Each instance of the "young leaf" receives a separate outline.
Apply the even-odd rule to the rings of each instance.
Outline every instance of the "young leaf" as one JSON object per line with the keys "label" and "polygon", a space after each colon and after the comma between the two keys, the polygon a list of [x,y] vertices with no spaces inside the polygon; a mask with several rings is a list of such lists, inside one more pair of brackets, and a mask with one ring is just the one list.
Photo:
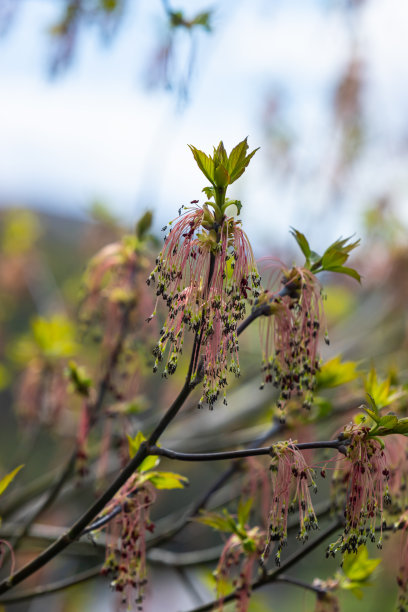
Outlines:
{"label": "young leaf", "polygon": [[238,519],[238,523],[240,527],[244,528],[248,520],[253,501],[253,499],[249,498],[245,503],[242,499],[240,502],[238,506],[238,510],[237,515]]}
{"label": "young leaf", "polygon": [[388,414],[390,415],[386,415],[382,416],[378,423],[378,426],[387,430],[394,430],[395,427],[398,423],[398,417],[395,415]]}
{"label": "young leaf", "polygon": [[210,199],[215,199],[215,191],[214,187],[211,187],[207,186],[202,189],[202,192],[204,192],[207,198]]}
{"label": "young leaf", "polygon": [[230,182],[230,176],[224,165],[220,165],[216,166],[214,172],[214,180],[217,187],[221,187],[223,188],[227,187]]}
{"label": "young leaf", "polygon": [[199,150],[192,145],[188,145],[193,154],[196,162],[200,169],[209,181],[215,186],[214,177],[214,172],[215,168],[213,160],[203,152]]}
{"label": "young leaf", "polygon": [[381,561],[381,559],[369,559],[367,547],[363,545],[359,547],[357,553],[345,553],[342,570],[349,580],[359,582],[364,582],[369,578]]}
{"label": "young leaf", "polygon": [[258,147],[245,157],[243,161],[242,161],[235,167],[233,171],[230,172],[230,184],[231,184],[237,180],[244,172],[250,161],[255,154],[259,148],[260,147]]}
{"label": "young leaf", "polygon": [[85,368],[83,366],[79,366],[75,361],[71,360],[68,364],[65,373],[67,377],[70,381],[72,385],[74,391],[81,395],[85,397],[89,396],[90,389],[92,386],[92,380],[87,373]]}
{"label": "young leaf", "polygon": [[4,492],[13,480],[16,475],[24,466],[25,465],[20,465],[5,476],[0,480],[0,495]]}
{"label": "young leaf", "polygon": [[156,471],[144,474],[144,480],[148,480],[158,489],[170,489],[183,488],[188,482],[188,478],[179,474],[170,472],[160,472]]}
{"label": "young leaf", "polygon": [[135,232],[138,239],[143,239],[150,228],[152,224],[153,216],[152,211],[146,211],[140,218],[136,223]]}
{"label": "young leaf", "polygon": [[207,525],[218,531],[221,531],[229,533],[233,533],[235,531],[231,527],[230,523],[228,518],[214,512],[206,512],[199,517],[191,520]]}
{"label": "young leaf", "polygon": [[214,152],[213,159],[215,166],[216,167],[221,165],[224,166],[224,167],[227,172],[228,160],[228,156],[223,143],[221,140],[216,150],[214,146]]}
{"label": "young leaf", "polygon": [[359,239],[353,243],[346,244],[350,238],[342,239],[340,238],[327,248],[322,257],[320,262],[316,264],[316,269],[314,270],[312,265],[312,271],[320,271],[325,270],[348,275],[360,282],[361,281],[361,277],[357,271],[351,268],[343,266],[343,265],[348,259],[350,251],[357,247],[360,241]]}
{"label": "young leaf", "polygon": [[358,377],[357,367],[357,363],[352,361],[345,362],[341,362],[341,356],[337,356],[323,364],[323,365],[317,375],[317,384],[318,388],[331,388],[350,382]]}
{"label": "young leaf", "polygon": [[[130,437],[132,436],[127,435],[128,441],[128,445],[129,455],[132,459],[136,454],[142,442],[146,441],[146,438],[140,430],[134,438]],[[159,462],[159,456],[149,455],[142,461],[137,470],[142,473],[147,471],[157,466]]]}
{"label": "young leaf", "polygon": [[396,398],[401,397],[401,392],[395,390],[391,390],[391,381],[390,377],[381,381],[379,380],[375,369],[372,367],[365,380],[365,389],[368,395],[378,408],[380,410],[393,402]]}
{"label": "young leaf", "polygon": [[243,162],[244,162],[248,148],[247,138],[246,138],[233,148],[229,156],[228,164],[228,168],[230,175],[233,175],[236,171],[240,169]]}
{"label": "young leaf", "polygon": [[308,241],[304,235],[300,232],[294,228],[290,228],[290,232],[295,239],[299,246],[305,257],[307,262],[309,262],[311,253],[312,252],[309,245]]}

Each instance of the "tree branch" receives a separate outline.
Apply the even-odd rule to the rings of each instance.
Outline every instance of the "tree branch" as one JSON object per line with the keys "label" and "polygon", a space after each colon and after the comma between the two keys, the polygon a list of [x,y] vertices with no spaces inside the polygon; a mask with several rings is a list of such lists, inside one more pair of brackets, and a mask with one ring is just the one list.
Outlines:
{"label": "tree branch", "polygon": [[11,604],[25,601],[33,599],[33,598],[46,596],[79,584],[83,582],[87,581],[100,575],[100,564],[98,567],[87,570],[76,575],[75,576],[64,579],[45,585],[36,587],[22,592],[15,595],[4,598],[0,598],[0,604]]}
{"label": "tree branch", "polygon": [[[208,453],[184,453],[175,451],[162,447],[154,446],[150,446],[148,450],[148,455],[157,455],[164,456],[172,460],[189,461],[213,461],[245,458],[246,457],[266,455],[274,456],[274,445],[266,447],[242,449],[231,451]],[[344,454],[345,442],[343,439],[328,441],[319,441],[307,443],[292,444],[288,447],[298,450],[315,449],[335,449]]]}

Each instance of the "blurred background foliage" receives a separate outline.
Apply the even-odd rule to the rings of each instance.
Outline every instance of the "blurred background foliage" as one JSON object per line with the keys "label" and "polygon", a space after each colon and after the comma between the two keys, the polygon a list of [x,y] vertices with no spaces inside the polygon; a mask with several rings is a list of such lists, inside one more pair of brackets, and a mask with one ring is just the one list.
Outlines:
{"label": "blurred background foliage", "polygon": [[[88,166],[82,162],[79,190],[69,170],[70,156],[61,157],[57,141],[54,166],[47,167],[50,158],[38,156],[51,181],[48,189],[30,144],[17,149],[10,129],[10,159],[22,173],[22,188],[0,176],[0,407],[0,476],[25,463],[0,505],[0,517],[17,522],[31,516],[46,485],[52,482],[79,436],[83,402],[102,380],[120,329],[119,321],[132,298],[139,304],[127,320],[126,337],[115,377],[107,382],[106,415],[92,432],[84,465],[21,548],[19,560],[26,560],[92,502],[127,455],[126,433],[148,432],[181,386],[186,372],[181,366],[169,381],[151,376],[153,346],[160,325],[144,323],[154,307],[154,296],[144,284],[162,240],[159,228],[176,215],[177,207],[200,194],[201,182],[184,147],[188,141],[204,149],[206,143],[250,133],[252,146],[263,145],[237,194],[243,201],[243,221],[258,257],[270,254],[289,264],[302,261],[298,248],[287,239],[290,224],[305,232],[316,250],[327,247],[331,239],[355,233],[363,240],[352,261],[362,276],[361,287],[351,279],[325,274],[326,314],[331,346],[321,348],[325,363],[310,420],[323,422],[303,426],[301,413],[288,422],[288,436],[303,441],[328,438],[338,431],[365,398],[364,377],[372,366],[395,389],[406,391],[408,328],[406,301],[408,296],[407,183],[406,65],[400,61],[407,40],[391,28],[378,29],[377,21],[387,14],[388,23],[406,23],[408,13],[399,3],[376,0],[321,1],[188,3],[181,9],[168,1],[149,3],[114,0],[2,1],[0,5],[2,40],[0,54],[14,58],[20,83],[32,60],[20,37],[26,33],[41,72],[47,60],[52,79],[46,82],[46,97],[65,82],[79,86],[84,79],[96,87],[91,113],[118,84],[118,100],[128,86],[136,90],[131,112],[157,128],[135,137],[135,123],[129,140],[112,140],[113,162],[110,156],[88,164],[101,180],[81,185]],[[261,392],[259,333],[257,323],[242,338],[240,353],[242,377],[231,381],[227,407],[198,412],[194,397],[164,436],[163,445],[185,451],[221,450],[251,442],[269,427],[274,415],[274,394],[269,388]],[[217,557],[209,566],[162,567],[164,551],[151,549],[151,589],[145,610],[169,609],[190,609],[214,586],[210,575]],[[214,464],[182,465],[191,487],[179,492],[162,492],[153,511],[157,524],[171,524],[223,469]],[[396,538],[385,545],[384,558],[361,604],[350,592],[340,596],[345,610],[387,611],[394,602]],[[107,583],[98,579],[47,599],[50,610],[110,610]],[[103,548],[78,544],[77,548],[33,577],[26,586],[48,582],[96,565],[103,560]],[[313,596],[279,583],[254,595],[249,610],[314,610]],[[166,545],[175,554],[220,545],[219,537],[191,524]],[[319,551],[296,566],[296,575],[307,581],[333,576],[338,566]],[[236,478],[211,501],[216,508],[239,496],[240,479]],[[19,612],[41,609],[46,599],[6,606]],[[90,134],[81,123],[68,126],[68,130],[81,131],[73,157]],[[115,187],[108,186],[106,200],[89,195],[105,192],[104,174],[115,175]],[[103,146],[109,151],[109,113],[103,114]],[[101,462],[106,438],[113,440],[115,452]],[[126,286],[126,266],[133,266],[137,254],[137,273]],[[142,215],[153,208],[153,226],[143,229]],[[40,132],[33,132],[40,146],[49,136],[43,122]],[[318,494],[322,504],[328,495],[328,484],[321,480]],[[110,47],[106,50],[94,46],[95,30]],[[3,86],[9,85],[14,64],[8,65]],[[92,70],[102,71],[107,62],[105,79],[96,80]],[[30,491],[37,491],[34,505],[25,501]],[[115,169],[123,163],[129,169],[125,177]],[[129,193],[116,187],[124,177]],[[122,40],[126,41],[122,55],[115,52]],[[18,107],[14,127],[25,113]],[[50,184],[63,176],[61,187]],[[27,26],[27,17],[35,16],[32,26]],[[125,82],[115,80],[115,69]]]}

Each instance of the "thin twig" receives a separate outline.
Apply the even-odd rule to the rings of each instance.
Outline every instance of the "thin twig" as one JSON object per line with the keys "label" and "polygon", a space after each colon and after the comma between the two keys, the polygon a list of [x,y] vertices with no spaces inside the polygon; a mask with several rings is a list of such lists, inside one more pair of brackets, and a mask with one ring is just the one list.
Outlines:
{"label": "thin twig", "polygon": [[15,595],[0,599],[0,604],[10,604],[30,600],[37,597],[43,597],[82,583],[100,575],[100,564],[98,567],[87,570],[72,577],[60,580],[43,586],[39,586],[22,592]]}
{"label": "thin twig", "polygon": [[322,587],[311,584],[299,579],[283,574],[277,576],[275,580],[277,582],[287,583],[304,589],[309,590],[319,595],[324,595],[327,591]]}
{"label": "thin twig", "polygon": [[[208,453],[184,453],[175,451],[162,447],[150,446],[148,450],[148,455],[161,455],[173,460],[188,461],[213,461],[235,459],[239,459],[254,456],[269,455],[274,456],[274,445],[258,448],[250,448],[231,451]],[[290,444],[289,448],[300,450],[313,449],[335,449],[342,452],[346,441],[337,439],[338,440],[312,442],[295,444]]]}

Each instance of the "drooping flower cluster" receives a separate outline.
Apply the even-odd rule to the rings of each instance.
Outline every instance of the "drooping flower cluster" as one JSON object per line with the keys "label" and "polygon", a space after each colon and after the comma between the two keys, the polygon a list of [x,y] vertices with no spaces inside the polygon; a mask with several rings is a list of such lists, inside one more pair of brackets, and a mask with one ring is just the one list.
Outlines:
{"label": "drooping flower cluster", "polygon": [[154,370],[161,361],[166,360],[163,376],[174,373],[183,347],[185,330],[192,330],[195,334],[195,345],[196,353],[193,357],[193,375],[202,372],[204,393],[201,402],[205,401],[212,407],[220,392],[227,384],[226,376],[228,371],[239,374],[237,323],[245,316],[245,303],[249,296],[258,296],[259,279],[250,243],[236,218],[224,216],[219,224],[207,205],[190,207],[177,219],[165,240],[164,247],[157,259],[157,264],[147,282],[155,282],[157,286],[157,296],[161,296],[166,303],[169,312],[154,353],[156,360]]}
{"label": "drooping flower cluster", "polygon": [[142,610],[142,603],[147,582],[146,559],[146,531],[153,531],[154,526],[149,517],[150,506],[155,502],[155,491],[153,486],[147,482],[139,483],[139,475],[137,474],[131,477],[113,498],[106,507],[101,518],[112,513],[120,506],[121,511],[115,518],[108,523],[106,559],[101,573],[112,576],[111,587],[121,595],[122,603],[130,605],[135,600],[138,610]]}
{"label": "drooping flower cluster", "polygon": [[271,541],[278,541],[278,549],[274,559],[279,566],[282,548],[287,542],[287,525],[289,512],[294,511],[297,502],[300,526],[297,538],[303,542],[307,540],[309,532],[318,528],[318,524],[311,499],[310,486],[316,491],[317,487],[313,479],[313,471],[306,463],[302,453],[296,448],[295,443],[290,440],[274,444],[273,451],[274,451],[271,465],[272,495],[272,500],[269,519],[269,532],[267,544],[263,556],[268,557]]}
{"label": "drooping flower cluster", "polygon": [[335,480],[336,485],[340,485],[341,492],[346,494],[346,504],[344,512],[345,520],[344,534],[334,543],[330,545],[327,552],[328,555],[334,555],[339,549],[342,553],[349,552],[356,552],[359,546],[366,543],[368,538],[375,543],[377,519],[380,525],[380,535],[377,545],[381,548],[382,538],[382,529],[385,505],[390,503],[390,499],[388,482],[390,475],[386,454],[380,442],[376,439],[369,437],[370,427],[351,424],[345,428],[344,434],[346,439],[350,439],[346,458],[340,459],[341,463],[337,466],[339,474]]}
{"label": "drooping flower cluster", "polygon": [[57,426],[60,422],[67,405],[67,382],[64,374],[68,359],[74,355],[78,348],[75,339],[75,328],[72,322],[64,315],[54,315],[49,318],[35,317],[31,322],[31,333],[24,336],[20,339],[14,348],[14,357],[17,362],[25,366],[18,390],[16,408],[24,426],[40,422],[49,426]]}
{"label": "drooping flower cluster", "polygon": [[[135,235],[127,235],[120,241],[106,245],[91,259],[84,277],[84,297],[81,304],[81,319],[84,324],[99,328],[103,336],[103,347],[109,351],[116,342],[123,323],[123,314],[124,308],[131,309],[137,306],[139,313],[147,312],[151,306],[151,301],[147,292],[143,290],[143,286],[138,277],[148,269],[149,261],[145,255],[142,240]],[[142,316],[134,319],[133,327],[137,322]]]}
{"label": "drooping flower cluster", "polygon": [[243,540],[235,534],[231,535],[227,541],[222,552],[220,559],[214,574],[216,580],[218,601],[218,611],[222,612],[226,586],[231,574],[237,569],[238,573],[233,579],[232,584],[236,593],[236,612],[247,612],[249,605],[251,594],[251,585],[254,566],[263,551],[265,538],[265,533],[256,527],[251,529],[247,533],[247,538]]}
{"label": "drooping flower cluster", "polygon": [[327,592],[317,596],[316,600],[316,604],[314,612],[340,612],[340,606],[338,598],[334,594]]}
{"label": "drooping flower cluster", "polygon": [[398,572],[397,577],[397,582],[399,589],[397,607],[398,612],[407,612],[408,608],[408,530],[407,532],[408,524],[408,516],[406,512],[398,521],[397,528],[403,529]]}
{"label": "drooping flower cluster", "polygon": [[[288,271],[274,261],[273,272],[270,276],[274,290],[266,291],[260,298],[259,303],[269,304],[270,316],[261,318],[261,335],[263,342],[263,361],[264,381],[271,383],[281,391],[277,406],[283,411],[286,404],[292,397],[301,397],[305,408],[310,408],[312,395],[315,384],[315,376],[319,369],[318,345],[319,339],[319,331],[322,325],[324,312],[320,284],[314,275],[308,269],[295,267]],[[278,282],[282,285],[280,290],[275,289]]]}

